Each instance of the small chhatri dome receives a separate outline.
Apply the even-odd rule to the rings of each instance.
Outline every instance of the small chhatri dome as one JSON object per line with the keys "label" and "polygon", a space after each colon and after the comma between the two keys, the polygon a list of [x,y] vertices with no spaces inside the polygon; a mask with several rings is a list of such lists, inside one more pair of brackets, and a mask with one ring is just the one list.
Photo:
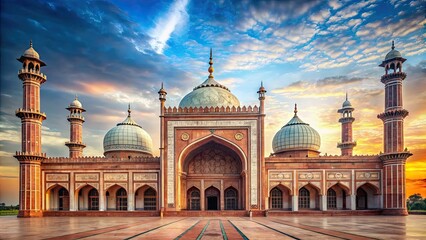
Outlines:
{"label": "small chhatri dome", "polygon": [[215,81],[213,74],[214,70],[213,65],[212,50],[210,50],[210,59],[209,63],[210,67],[208,68],[209,76],[204,82],[194,88],[192,92],[188,93],[181,101],[179,105],[180,108],[188,107],[186,108],[193,107],[230,107],[234,106],[236,107],[240,106],[240,102],[230,91],[227,87]]}
{"label": "small chhatri dome", "polygon": [[70,103],[69,107],[72,108],[82,108],[82,104],[81,103],[78,99],[77,95],[75,95],[75,99]]}
{"label": "small chhatri dome", "polygon": [[295,103],[294,117],[275,134],[272,145],[274,153],[279,153],[288,151],[307,150],[314,151],[318,151],[321,143],[320,136],[316,130],[309,126],[309,124],[303,122],[297,115],[297,106]]}
{"label": "small chhatri dome", "polygon": [[130,103],[129,105],[128,112],[128,116],[122,123],[118,123],[115,127],[108,131],[104,138],[104,143],[103,141],[105,155],[109,152],[138,152],[144,154],[152,155],[152,140],[149,134],[131,118]]}
{"label": "small chhatri dome", "polygon": [[386,55],[385,60],[386,61],[396,58],[402,58],[402,56],[400,52],[396,50],[395,51],[394,41],[392,41],[392,48],[390,52]]}
{"label": "small chhatri dome", "polygon": [[342,108],[352,107],[352,106],[349,100],[348,99],[348,95],[346,92],[346,98],[342,105]]}
{"label": "small chhatri dome", "polygon": [[32,41],[30,41],[30,47],[24,52],[23,56],[26,57],[31,58],[40,59],[39,55],[35,50],[33,47]]}

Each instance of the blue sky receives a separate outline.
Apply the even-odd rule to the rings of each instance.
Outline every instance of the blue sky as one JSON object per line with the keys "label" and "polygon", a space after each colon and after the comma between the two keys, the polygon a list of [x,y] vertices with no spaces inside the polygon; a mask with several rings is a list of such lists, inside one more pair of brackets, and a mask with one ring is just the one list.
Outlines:
{"label": "blue sky", "polygon": [[67,156],[68,150],[64,144],[69,135],[66,107],[77,93],[86,110],[83,138],[86,144],[85,155],[103,155],[102,140],[107,131],[125,118],[128,102],[132,105],[134,119],[150,133],[154,142],[154,148],[158,148],[159,122],[158,116],[159,108],[157,92],[162,81],[168,93],[167,106],[177,106],[184,95],[207,78],[209,48],[213,48],[215,75],[216,80],[230,88],[244,106],[258,104],[256,92],[262,80],[267,90],[266,148],[269,155],[273,135],[292,117],[293,103],[298,102],[300,119],[311,124],[322,136],[321,153],[339,154],[336,144],[340,137],[337,109],[341,106],[346,91],[355,109],[354,135],[358,142],[357,154],[377,154],[381,149],[382,133],[381,122],[375,116],[383,110],[383,86],[379,79],[384,70],[378,66],[390,49],[392,39],[407,61],[404,65],[408,76],[404,84],[405,104],[410,113],[406,127],[407,143],[414,151],[425,152],[426,144],[420,136],[426,136],[426,111],[422,109],[426,103],[424,80],[426,76],[425,15],[425,1],[377,1],[192,1],[188,0],[166,1],[151,0],[107,1],[9,1],[1,0],[1,82],[0,177],[16,179],[18,162],[12,157],[13,152],[20,149],[20,123],[13,111],[21,106],[22,86],[16,74],[21,64],[16,60],[28,47],[30,38],[47,66],[42,69],[49,79],[42,87],[42,109],[48,116],[43,125],[43,149],[50,156]]}

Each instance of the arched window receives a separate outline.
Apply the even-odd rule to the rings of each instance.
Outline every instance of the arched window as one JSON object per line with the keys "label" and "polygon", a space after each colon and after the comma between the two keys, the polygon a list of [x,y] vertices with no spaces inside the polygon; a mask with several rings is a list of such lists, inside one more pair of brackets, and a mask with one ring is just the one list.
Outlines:
{"label": "arched window", "polygon": [[330,188],[329,190],[328,188],[327,195],[327,208],[330,209],[336,209],[337,207],[337,200],[336,191]]}
{"label": "arched window", "polygon": [[304,187],[299,190],[299,202],[298,204],[300,209],[306,209],[310,208],[310,192]]}
{"label": "arched window", "polygon": [[359,209],[368,209],[367,198],[368,200],[367,196],[368,196],[366,191],[361,187],[357,189],[356,202],[356,208]]}
{"label": "arched window", "polygon": [[89,200],[89,205],[88,210],[99,210],[99,195],[98,191],[94,188],[92,188],[89,192],[88,196]]}
{"label": "arched window", "polygon": [[23,63],[23,69],[26,70],[26,63]]}
{"label": "arched window", "polygon": [[31,61],[28,65],[28,71],[30,71],[34,70],[34,65]]}
{"label": "arched window", "polygon": [[39,72],[39,65],[36,65],[35,71],[38,72]]}
{"label": "arched window", "polygon": [[237,208],[237,191],[233,188],[232,187],[225,190],[225,210],[236,210]]}
{"label": "arched window", "polygon": [[272,189],[270,194],[271,196],[271,208],[274,209],[282,209],[283,207],[283,202],[282,191],[276,187]]}
{"label": "arched window", "polygon": [[117,191],[116,196],[116,210],[127,210],[127,193],[125,189],[123,188],[121,188]]}
{"label": "arched window", "polygon": [[59,201],[58,206],[58,210],[69,210],[69,195],[68,191],[64,188],[62,187],[58,192]]}
{"label": "arched window", "polygon": [[144,193],[144,210],[156,210],[156,191],[152,188],[148,188]]}
{"label": "arched window", "polygon": [[200,192],[199,190],[195,188],[191,188],[188,192],[188,209],[191,210],[200,210]]}

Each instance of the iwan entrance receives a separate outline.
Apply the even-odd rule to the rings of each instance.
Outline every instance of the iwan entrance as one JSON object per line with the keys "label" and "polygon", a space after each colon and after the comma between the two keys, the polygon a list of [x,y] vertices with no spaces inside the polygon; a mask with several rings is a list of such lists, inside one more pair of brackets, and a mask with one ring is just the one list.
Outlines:
{"label": "iwan entrance", "polygon": [[184,159],[180,179],[181,192],[180,199],[180,206],[182,210],[207,210],[211,211],[224,210],[245,210],[245,186],[246,178],[243,164],[239,155],[232,147],[220,142],[215,139],[205,143],[192,149]]}

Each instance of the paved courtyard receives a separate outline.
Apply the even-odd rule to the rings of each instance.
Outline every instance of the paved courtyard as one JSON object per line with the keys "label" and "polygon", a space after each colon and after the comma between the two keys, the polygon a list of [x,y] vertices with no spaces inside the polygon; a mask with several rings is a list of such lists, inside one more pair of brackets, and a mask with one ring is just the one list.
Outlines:
{"label": "paved courtyard", "polygon": [[53,217],[20,219],[15,217],[0,217],[0,239],[58,239],[62,240],[71,239],[275,239],[313,239],[317,240],[324,239],[426,239],[426,215],[411,215],[407,217],[372,216],[350,216],[328,217],[309,216],[263,217],[256,218],[240,217],[213,217],[209,218],[189,217],[169,217],[165,218],[153,217]]}

